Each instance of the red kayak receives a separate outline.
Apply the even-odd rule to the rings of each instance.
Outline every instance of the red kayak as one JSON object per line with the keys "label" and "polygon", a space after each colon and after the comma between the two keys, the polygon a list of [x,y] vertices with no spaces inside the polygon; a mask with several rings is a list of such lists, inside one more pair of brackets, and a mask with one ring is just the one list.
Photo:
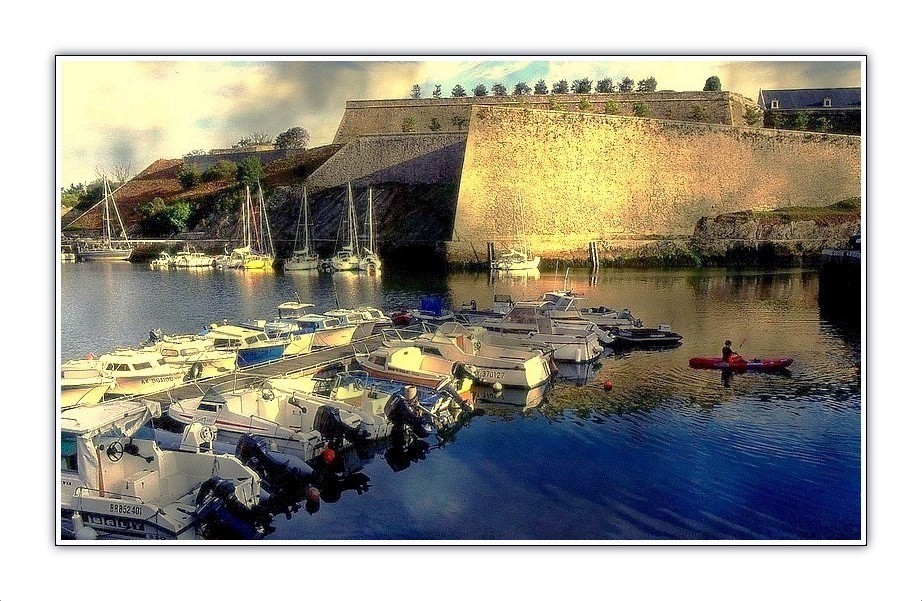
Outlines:
{"label": "red kayak", "polygon": [[689,366],[698,369],[729,369],[735,371],[744,371],[748,370],[759,371],[775,371],[783,369],[792,364],[793,358],[771,358],[746,360],[740,357],[731,358],[729,361],[725,361],[720,357],[694,357],[689,360]]}

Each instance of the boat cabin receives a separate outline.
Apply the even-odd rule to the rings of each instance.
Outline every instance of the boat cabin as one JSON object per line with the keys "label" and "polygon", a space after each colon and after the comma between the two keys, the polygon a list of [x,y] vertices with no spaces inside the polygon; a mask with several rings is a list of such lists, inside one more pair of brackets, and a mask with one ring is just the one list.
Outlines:
{"label": "boat cabin", "polygon": [[345,325],[339,318],[331,316],[314,314],[307,314],[297,319],[296,321],[302,333],[311,333],[322,330],[329,330],[339,328]]}
{"label": "boat cabin", "polygon": [[278,313],[280,319],[296,319],[310,314],[310,309],[314,307],[314,305],[310,303],[305,303],[290,301],[278,305]]}
{"label": "boat cabin", "polygon": [[264,342],[269,342],[269,338],[266,333],[249,328],[245,328],[236,326],[213,326],[209,332],[208,337],[214,340],[214,348],[219,350],[230,349],[236,349],[240,347],[252,346]]}
{"label": "boat cabin", "polygon": [[104,371],[111,372],[125,372],[149,370],[166,364],[165,359],[155,353],[147,352],[148,353],[131,352],[121,353],[117,351],[116,352],[100,356],[100,362]]}

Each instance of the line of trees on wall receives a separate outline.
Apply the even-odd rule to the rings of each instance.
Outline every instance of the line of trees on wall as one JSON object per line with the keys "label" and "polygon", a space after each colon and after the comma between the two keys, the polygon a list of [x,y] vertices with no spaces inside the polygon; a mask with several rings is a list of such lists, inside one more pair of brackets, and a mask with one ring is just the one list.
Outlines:
{"label": "line of trees on wall", "polygon": [[[595,82],[586,77],[571,82],[565,79],[552,83],[549,88],[545,79],[538,80],[533,87],[526,82],[517,82],[510,91],[504,83],[495,83],[488,89],[485,84],[477,84],[472,91],[472,95],[478,97],[486,96],[492,94],[493,96],[552,95],[603,93],[655,92],[658,84],[655,77],[651,76],[636,83],[631,77],[625,77],[616,82],[611,78],[604,78]],[[468,97],[468,92],[464,87],[457,83],[452,89],[450,94],[452,98]],[[422,87],[416,83],[411,89],[410,97],[416,99],[422,98]],[[442,85],[434,85],[432,93],[432,98],[442,98]],[[720,85],[719,78],[714,77],[718,89]]]}

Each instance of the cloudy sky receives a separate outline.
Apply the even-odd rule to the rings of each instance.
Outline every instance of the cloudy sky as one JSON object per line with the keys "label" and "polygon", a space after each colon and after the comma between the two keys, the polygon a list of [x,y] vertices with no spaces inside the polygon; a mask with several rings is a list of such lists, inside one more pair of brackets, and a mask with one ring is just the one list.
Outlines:
{"label": "cloudy sky", "polygon": [[348,99],[408,98],[413,84],[419,84],[427,98],[439,83],[445,98],[458,83],[470,94],[477,84],[503,83],[510,91],[519,80],[532,85],[542,78],[549,85],[561,79],[574,80],[630,77],[636,81],[652,76],[657,80],[659,90],[701,90],[707,77],[717,74],[724,89],[756,99],[761,88],[861,86],[861,60],[853,57],[786,57],[781,60],[738,58],[562,57],[562,61],[537,57],[515,57],[511,60],[436,56],[431,60],[370,57],[366,60],[292,57],[248,59],[244,57],[96,57],[60,56],[57,60],[57,126],[60,185],[92,181],[99,171],[129,164],[134,174],[159,158],[178,158],[192,150],[228,147],[249,134],[262,131],[273,137],[291,127],[302,126],[310,133],[310,147],[331,143]]}

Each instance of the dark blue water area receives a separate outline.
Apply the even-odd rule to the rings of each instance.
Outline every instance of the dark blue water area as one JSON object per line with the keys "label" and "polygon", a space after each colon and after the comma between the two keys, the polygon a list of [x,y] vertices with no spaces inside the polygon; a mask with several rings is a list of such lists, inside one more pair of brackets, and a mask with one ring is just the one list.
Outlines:
{"label": "dark blue water area", "polygon": [[[326,499],[311,513],[302,502],[274,517],[267,541],[694,541],[860,541],[865,535],[863,358],[860,319],[854,300],[819,296],[819,275],[811,270],[739,271],[715,270],[632,270],[574,271],[568,284],[586,295],[586,306],[628,307],[649,326],[665,322],[684,337],[680,347],[661,350],[608,351],[597,365],[556,381],[540,395],[526,399],[504,392],[506,404],[480,401],[478,411],[442,444],[431,438],[428,452],[406,455],[377,447],[360,462],[368,490],[347,489]],[[383,276],[210,272],[153,272],[141,266],[76,264],[61,266],[60,356],[64,359],[140,341],[151,328],[190,333],[217,319],[271,318],[276,306],[297,294],[320,309],[365,304],[388,310],[418,305],[421,294],[438,293],[453,307],[472,299],[488,307],[494,294],[507,293],[521,301],[562,286],[562,277],[492,279],[479,273],[418,274],[385,269]],[[689,357],[718,355],[726,337],[744,357],[794,357],[786,373],[724,373],[689,368]]]}

